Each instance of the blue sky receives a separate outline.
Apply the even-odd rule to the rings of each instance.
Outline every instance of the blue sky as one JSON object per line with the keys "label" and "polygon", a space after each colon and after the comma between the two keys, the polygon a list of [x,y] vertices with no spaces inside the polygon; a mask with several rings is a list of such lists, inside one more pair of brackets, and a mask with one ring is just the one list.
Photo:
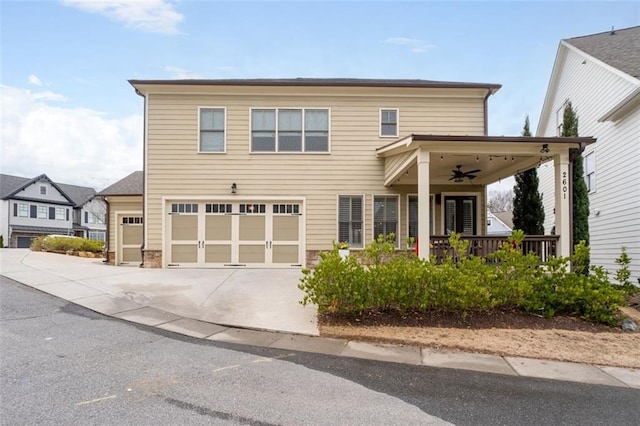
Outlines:
{"label": "blue sky", "polygon": [[142,167],[142,99],[135,94],[127,79],[329,77],[398,78],[499,83],[504,87],[489,100],[489,132],[493,135],[519,135],[526,113],[535,129],[560,39],[640,25],[640,2],[465,2],[325,1],[321,2],[120,0],[1,1],[2,173],[32,177],[44,172],[56,181],[92,186],[99,189]]}

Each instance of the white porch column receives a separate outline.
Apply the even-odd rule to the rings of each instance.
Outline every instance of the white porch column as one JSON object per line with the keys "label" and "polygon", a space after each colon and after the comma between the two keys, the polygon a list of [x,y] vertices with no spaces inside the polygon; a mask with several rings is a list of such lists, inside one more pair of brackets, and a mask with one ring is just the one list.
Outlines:
{"label": "white porch column", "polygon": [[555,180],[555,233],[560,236],[557,251],[557,255],[567,257],[571,255],[571,231],[572,221],[570,215],[570,193],[571,189],[570,185],[569,166],[569,154],[566,152],[554,156]]}
{"label": "white porch column", "polygon": [[423,147],[421,147],[418,154],[417,163],[418,187],[418,247],[419,257],[428,260],[430,255],[430,235],[431,231],[429,227],[430,225],[430,205],[429,201],[430,189],[429,171],[430,169],[430,152]]}

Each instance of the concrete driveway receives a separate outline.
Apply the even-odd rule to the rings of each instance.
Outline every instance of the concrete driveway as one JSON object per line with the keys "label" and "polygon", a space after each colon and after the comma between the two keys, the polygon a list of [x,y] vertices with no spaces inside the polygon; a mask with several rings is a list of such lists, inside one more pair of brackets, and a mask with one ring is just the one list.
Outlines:
{"label": "concrete driveway", "polygon": [[181,316],[208,322],[236,327],[286,332],[309,335],[318,335],[316,307],[299,305],[304,294],[296,287],[302,275],[300,269],[144,269],[136,267],[117,267],[104,264],[101,259],[89,259],[50,253],[32,252],[27,249],[0,249],[0,273],[6,277],[89,308],[105,312],[104,305],[109,304],[120,310],[135,309],[141,306],[151,307]]}

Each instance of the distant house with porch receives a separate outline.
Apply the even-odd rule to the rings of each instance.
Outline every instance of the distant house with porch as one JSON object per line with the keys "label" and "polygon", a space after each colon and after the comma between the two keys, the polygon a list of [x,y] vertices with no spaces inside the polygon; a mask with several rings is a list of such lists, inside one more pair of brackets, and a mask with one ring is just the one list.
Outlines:
{"label": "distant house with porch", "polygon": [[0,178],[0,196],[2,205],[0,209],[0,232],[3,236],[5,246],[16,248],[28,248],[34,238],[48,234],[78,236],[102,241],[106,239],[106,227],[105,223],[106,209],[102,201],[94,198],[96,191],[92,188],[54,182],[44,174],[32,178],[28,178],[2,174]]}
{"label": "distant house with porch", "polygon": [[[594,142],[592,138],[524,137],[488,136],[488,100],[501,86],[496,84],[415,80],[299,79],[209,80],[130,80],[137,94],[145,98],[143,188],[139,203],[117,205],[108,200],[110,215],[109,247],[115,254],[123,250],[124,239],[116,232],[139,213],[142,265],[147,267],[296,267],[316,264],[319,253],[338,241],[348,243],[353,251],[362,248],[380,234],[390,236],[400,250],[412,239],[418,241],[420,256],[428,256],[430,245],[446,239],[453,230],[480,241],[487,230],[486,200],[487,185],[550,159],[554,161],[558,186],[567,172],[569,149]],[[545,241],[560,254],[568,254],[569,200],[559,195],[556,205],[561,218],[556,236],[547,236]]]}
{"label": "distant house with porch", "polygon": [[[603,266],[612,273],[619,268],[615,261],[624,246],[632,260],[630,267],[633,281],[640,279],[640,70],[640,26],[567,39],[560,42],[537,129],[537,136],[557,136],[561,128],[564,109],[569,100],[577,114],[579,134],[596,136],[597,143],[585,146],[583,154],[585,174],[590,203],[589,228],[592,264]],[[545,229],[548,233],[558,220],[554,212],[554,171],[552,166],[544,164],[538,169],[545,210]]]}

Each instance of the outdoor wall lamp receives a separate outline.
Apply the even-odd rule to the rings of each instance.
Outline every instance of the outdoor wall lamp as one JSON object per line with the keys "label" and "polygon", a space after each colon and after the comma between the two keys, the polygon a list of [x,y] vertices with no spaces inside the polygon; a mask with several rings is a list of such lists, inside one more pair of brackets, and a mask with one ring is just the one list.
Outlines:
{"label": "outdoor wall lamp", "polygon": [[234,194],[237,192],[237,186],[235,182],[231,184],[230,191],[233,195]]}
{"label": "outdoor wall lamp", "polygon": [[543,144],[541,149],[540,152],[543,153],[549,153],[549,145],[547,144]]}

